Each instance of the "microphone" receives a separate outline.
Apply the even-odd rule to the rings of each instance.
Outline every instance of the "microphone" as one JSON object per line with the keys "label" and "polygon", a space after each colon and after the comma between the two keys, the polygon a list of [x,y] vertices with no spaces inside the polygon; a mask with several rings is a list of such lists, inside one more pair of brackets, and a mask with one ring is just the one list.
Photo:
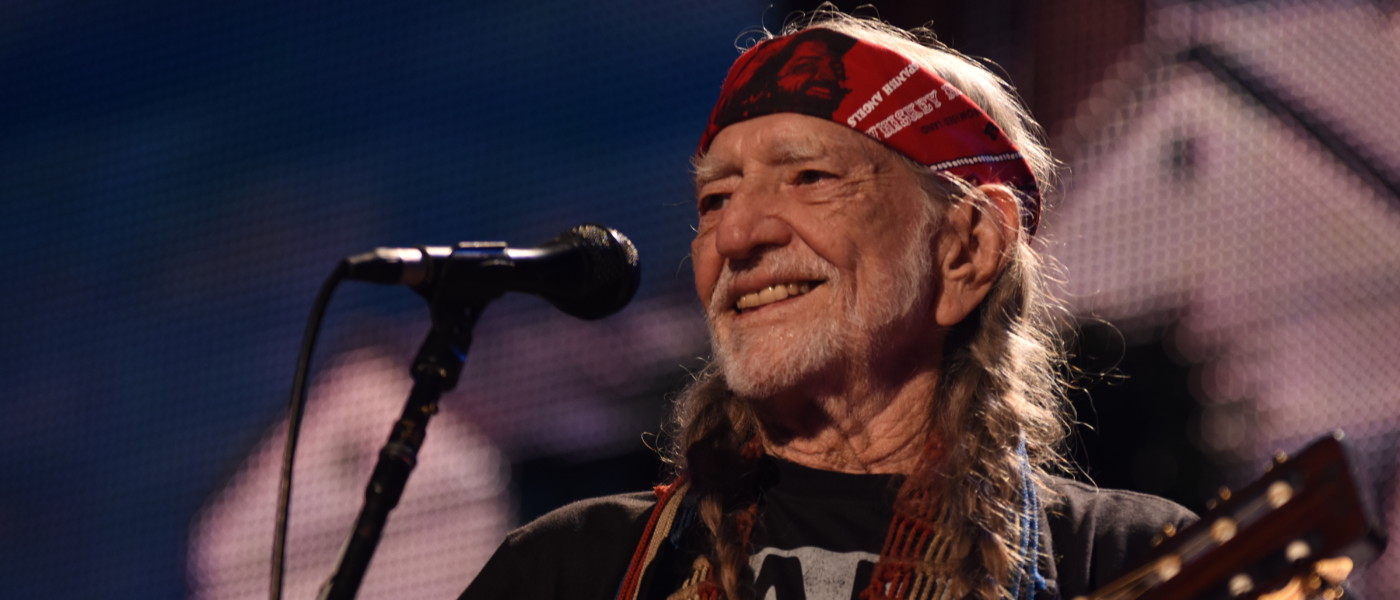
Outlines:
{"label": "microphone", "polygon": [[573,228],[534,248],[508,248],[504,242],[462,242],[454,246],[423,246],[415,248],[380,248],[343,259],[348,279],[386,284],[403,284],[422,290],[443,283],[474,286],[475,290],[498,293],[513,291],[538,295],[569,315],[588,320],[604,317],[623,308],[633,298],[639,283],[640,270],[637,249],[626,236],[616,230],[585,223]]}

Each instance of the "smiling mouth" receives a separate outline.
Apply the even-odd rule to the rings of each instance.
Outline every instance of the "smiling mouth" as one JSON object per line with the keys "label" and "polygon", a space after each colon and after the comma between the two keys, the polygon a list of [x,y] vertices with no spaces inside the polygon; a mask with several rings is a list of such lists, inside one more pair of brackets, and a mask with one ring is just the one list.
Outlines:
{"label": "smiling mouth", "polygon": [[801,282],[771,285],[761,290],[742,295],[736,302],[735,307],[736,311],[741,314],[746,311],[753,310],[777,302],[805,294],[820,285],[822,281],[808,281]]}

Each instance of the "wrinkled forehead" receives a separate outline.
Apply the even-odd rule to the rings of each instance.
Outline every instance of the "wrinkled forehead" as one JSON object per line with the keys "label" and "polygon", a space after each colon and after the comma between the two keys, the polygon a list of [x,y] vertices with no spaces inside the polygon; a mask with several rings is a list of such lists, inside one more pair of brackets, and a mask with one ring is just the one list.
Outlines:
{"label": "wrinkled forehead", "polygon": [[[1023,201],[1026,231],[1033,234],[1038,223],[1041,203],[1037,181],[1020,151],[985,111],[947,80],[894,50],[828,29],[816,28],[764,41],[742,54],[730,69],[697,150],[697,157],[704,157],[719,132],[733,124],[763,116],[782,113],[795,113],[819,118],[855,130],[927,168],[959,177],[974,185],[999,182],[1017,190]],[[782,74],[816,59],[832,66],[802,85],[785,85]]]}

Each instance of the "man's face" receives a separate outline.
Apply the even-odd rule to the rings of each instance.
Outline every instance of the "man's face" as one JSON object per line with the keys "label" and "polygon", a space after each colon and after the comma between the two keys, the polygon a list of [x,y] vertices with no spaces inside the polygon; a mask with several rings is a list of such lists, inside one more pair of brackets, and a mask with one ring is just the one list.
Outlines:
{"label": "man's face", "polygon": [[832,98],[839,90],[840,82],[844,77],[841,64],[824,43],[810,40],[798,43],[792,55],[777,74],[776,80],[778,87],[788,93],[805,95],[826,100]]}
{"label": "man's face", "polygon": [[697,293],[705,304],[715,355],[731,388],[745,397],[760,398],[793,393],[836,393],[851,387],[851,378],[890,372],[894,363],[936,355],[942,336],[932,320],[934,213],[916,178],[895,153],[854,130],[811,116],[786,113],[760,117],[731,125],[720,132],[697,167],[699,225],[692,247]]}

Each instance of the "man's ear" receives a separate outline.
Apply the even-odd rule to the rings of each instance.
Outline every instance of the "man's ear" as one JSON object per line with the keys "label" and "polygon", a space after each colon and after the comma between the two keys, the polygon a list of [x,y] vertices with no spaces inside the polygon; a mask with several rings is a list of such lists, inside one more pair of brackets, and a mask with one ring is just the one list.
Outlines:
{"label": "man's ear", "polygon": [[1009,249],[1020,234],[1019,206],[1014,195],[1002,185],[984,185],[979,188],[991,202],[979,206],[978,200],[965,198],[955,203],[949,211],[938,244],[937,267],[942,283],[935,315],[936,322],[941,326],[952,327],[966,318],[983,300],[1006,264]]}

